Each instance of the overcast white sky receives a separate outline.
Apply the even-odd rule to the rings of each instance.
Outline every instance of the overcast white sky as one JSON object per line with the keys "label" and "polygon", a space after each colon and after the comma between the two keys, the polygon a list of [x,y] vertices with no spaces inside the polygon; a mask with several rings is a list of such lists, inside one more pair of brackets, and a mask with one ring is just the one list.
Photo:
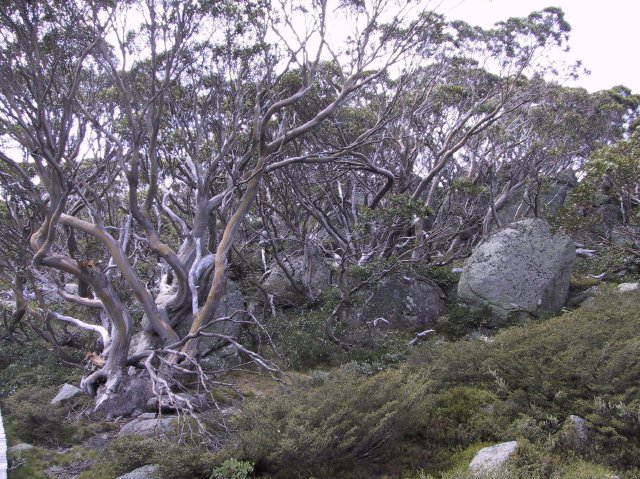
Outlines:
{"label": "overcast white sky", "polygon": [[432,0],[433,8],[450,19],[460,19],[472,24],[488,27],[500,20],[515,16],[525,16],[529,13],[550,6],[560,7],[565,13],[565,18],[572,26],[570,42],[571,50],[566,56],[569,61],[582,60],[585,67],[591,71],[590,76],[582,76],[575,84],[563,83],[566,85],[581,86],[592,92],[621,84],[630,88],[635,93],[640,93],[640,63],[637,51],[638,41],[638,25],[640,21],[640,0],[449,0]]}

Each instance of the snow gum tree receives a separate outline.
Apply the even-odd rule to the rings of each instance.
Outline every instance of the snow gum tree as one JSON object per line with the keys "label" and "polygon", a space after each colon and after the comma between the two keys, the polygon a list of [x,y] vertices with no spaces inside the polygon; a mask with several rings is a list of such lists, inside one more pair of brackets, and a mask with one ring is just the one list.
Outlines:
{"label": "snow gum tree", "polygon": [[[94,394],[98,385],[105,382],[98,404],[116,395],[127,366],[144,362],[151,376],[157,378],[151,357],[165,356],[164,364],[183,369],[196,363],[198,337],[209,324],[225,291],[228,255],[267,174],[297,163],[332,160],[367,140],[364,134],[319,155],[307,148],[293,158],[289,147],[321,128],[353,97],[415,51],[420,32],[432,21],[429,15],[409,17],[409,6],[377,1],[370,5],[326,2],[185,2],[152,0],[136,2],[63,2],[47,5],[31,2],[15,2],[3,9],[1,20],[1,112],[4,169],[20,186],[20,206],[35,225],[29,239],[30,263],[40,285],[57,292],[64,301],[99,310],[101,327],[54,311],[65,304],[41,301],[38,311],[98,332],[103,340],[105,365],[83,380],[83,387]],[[330,85],[323,85],[326,96],[300,116],[294,108],[319,85],[319,71],[328,61],[338,73]],[[330,19],[342,15],[353,19],[356,31],[343,46],[333,44],[326,27]],[[198,293],[204,271],[213,267],[213,278],[203,299]],[[134,351],[131,342],[138,327],[132,318],[132,305],[144,312]],[[273,368],[233,339],[219,335],[268,369]],[[294,70],[300,79],[296,85],[285,80]],[[188,326],[182,338],[175,330],[184,322]],[[70,281],[78,288],[63,288]]]}

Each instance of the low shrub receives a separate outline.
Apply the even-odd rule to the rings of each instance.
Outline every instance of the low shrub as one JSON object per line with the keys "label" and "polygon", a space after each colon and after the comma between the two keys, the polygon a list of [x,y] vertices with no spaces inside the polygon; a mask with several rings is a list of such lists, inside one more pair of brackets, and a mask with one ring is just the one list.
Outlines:
{"label": "low shrub", "polygon": [[374,373],[369,366],[351,363],[323,377],[314,375],[309,381],[294,388],[290,395],[253,401],[247,404],[235,425],[238,436],[241,457],[256,463],[258,470],[279,476],[360,477],[373,467],[397,476],[426,462],[443,469],[450,466],[452,455],[470,444],[495,438],[500,421],[493,412],[499,397],[488,391],[462,386],[434,394],[432,385],[424,376],[396,368]]}
{"label": "low shrub", "polygon": [[117,438],[110,442],[107,447],[103,450],[97,462],[91,469],[80,474],[79,479],[104,479],[117,477],[138,468],[150,464],[154,464],[153,459],[158,445],[156,440],[152,439],[147,439],[135,436],[124,436],[126,437]]}
{"label": "low shrub", "polygon": [[321,367],[337,367],[351,361],[378,363],[384,367],[397,362],[397,358],[404,359],[410,335],[394,330],[373,330],[365,325],[359,327],[347,326],[346,321],[339,321],[335,328],[336,335],[353,346],[348,352],[328,339],[325,330],[325,322],[331,312],[331,308],[323,306],[316,310],[308,310],[286,311],[271,319],[266,326],[277,352],[288,367],[298,371],[306,371]]}
{"label": "low shrub", "polygon": [[[41,387],[57,387],[66,382],[74,382],[79,383],[83,371],[65,364],[56,356],[49,351],[42,340],[34,340],[22,345],[3,341],[0,345],[0,398],[4,398],[14,393],[22,387],[35,385]],[[80,362],[81,355],[78,351],[78,361]]]}
{"label": "low shrub", "polygon": [[[237,457],[254,462],[258,470],[280,477],[302,476],[329,477],[366,477],[374,471],[378,474],[398,475],[421,469],[425,475],[454,471],[460,454],[478,445],[517,439],[524,445],[514,477],[583,477],[575,464],[600,464],[600,470],[632,471],[640,466],[640,364],[637,360],[640,349],[640,293],[599,295],[592,304],[563,315],[504,330],[489,341],[426,342],[416,347],[405,363],[381,372],[367,364],[351,363],[335,371],[314,375],[308,382],[295,386],[289,394],[248,401],[236,424]],[[562,425],[570,413],[587,418],[591,444],[582,452],[569,451],[562,443]]]}
{"label": "low shrub", "polygon": [[218,462],[216,456],[202,448],[191,444],[178,443],[169,440],[156,438],[145,438],[137,436],[124,436],[111,441],[98,460],[91,469],[79,475],[77,479],[111,479],[146,465],[154,464],[159,466],[158,473],[162,479],[181,479],[185,478],[202,479],[209,479],[215,466]]}
{"label": "low shrub", "polygon": [[389,370],[370,376],[357,372],[352,367],[335,372],[322,381],[315,381],[300,385],[294,389],[290,395],[253,401],[247,405],[235,423],[239,434],[239,450],[242,458],[247,459],[256,464],[257,469],[273,472],[276,476],[284,471],[289,475],[328,477],[338,473],[351,470],[359,463],[381,463],[394,456],[399,441],[404,434],[413,427],[412,414],[418,401],[420,388],[411,384],[403,374],[395,370]]}
{"label": "low shrub", "polygon": [[4,401],[5,408],[3,412],[6,416],[8,434],[13,442],[25,442],[36,445],[60,447],[61,446],[69,446],[75,442],[80,428],[79,423],[80,415],[89,407],[90,399],[86,397],[78,397],[60,406],[52,407],[42,406],[49,404],[57,392],[58,387],[27,386],[19,389]]}

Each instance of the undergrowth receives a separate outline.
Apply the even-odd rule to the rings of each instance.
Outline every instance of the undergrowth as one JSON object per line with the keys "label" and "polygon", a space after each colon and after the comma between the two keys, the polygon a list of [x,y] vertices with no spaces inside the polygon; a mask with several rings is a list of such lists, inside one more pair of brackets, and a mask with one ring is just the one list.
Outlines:
{"label": "undergrowth", "polygon": [[[289,394],[274,393],[264,398],[248,401],[235,423],[235,442],[226,454],[255,463],[257,471],[273,477],[411,477],[463,477],[471,455],[483,445],[516,439],[521,446],[510,477],[565,478],[588,478],[587,470],[620,471],[627,477],[639,477],[640,459],[640,314],[638,307],[640,293],[599,295],[594,302],[575,311],[524,326],[506,329],[490,341],[426,342],[417,347],[405,363],[379,371],[353,362],[332,371],[316,374],[294,386]],[[586,418],[590,442],[579,449],[565,439],[569,414]]]}

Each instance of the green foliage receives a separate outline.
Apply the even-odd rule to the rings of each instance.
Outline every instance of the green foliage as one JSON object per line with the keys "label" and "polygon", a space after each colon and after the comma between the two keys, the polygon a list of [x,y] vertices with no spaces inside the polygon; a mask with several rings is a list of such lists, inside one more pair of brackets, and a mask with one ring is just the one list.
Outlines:
{"label": "green foliage", "polygon": [[[155,449],[155,453],[153,457],[153,463],[159,465],[159,474],[162,479],[180,479],[184,478],[205,479],[209,479],[214,464],[218,462],[216,456],[212,453],[195,444],[177,444],[167,441],[160,441],[159,447]],[[244,479],[245,476],[236,476],[240,479]],[[237,479],[230,475],[229,479]]]}
{"label": "green foliage", "polygon": [[277,475],[285,471],[290,475],[314,475],[322,477],[332,476],[337,471],[349,471],[358,462],[379,462],[392,457],[399,438],[411,425],[411,414],[418,398],[398,371],[386,371],[373,376],[368,376],[348,368],[337,371],[323,381],[306,384],[294,389],[290,395],[256,401],[248,405],[238,419],[236,426],[241,433],[239,449],[243,457],[255,462],[258,469],[273,470]]}
{"label": "green foliage", "polygon": [[271,337],[281,357],[294,369],[302,370],[332,363],[339,359],[340,351],[338,347],[327,338],[324,329],[325,321],[331,310],[332,304],[326,304],[315,310],[284,311],[270,320],[269,327]]}
{"label": "green foliage", "polygon": [[589,279],[594,280],[587,275],[598,275],[605,273],[608,279],[612,282],[633,282],[640,278],[639,271],[634,272],[633,263],[626,252],[617,248],[603,247],[598,252],[598,254],[588,258],[578,258],[574,265],[573,277],[576,281],[575,285],[572,278],[572,284],[579,288],[591,283]]}
{"label": "green foliage", "polygon": [[280,477],[314,475],[320,477],[344,477],[353,471],[353,477],[361,477],[363,464],[399,473],[427,460],[441,467],[450,465],[452,452],[491,435],[492,425],[497,422],[490,407],[498,398],[490,392],[462,386],[439,393],[430,393],[430,384],[423,376],[394,369],[377,372],[366,366],[351,363],[332,373],[316,375],[306,383],[298,385],[289,396],[275,398],[270,397],[250,403],[238,419],[236,426],[239,435],[242,457],[256,462],[257,468]]}
{"label": "green foliage", "polygon": [[83,410],[87,408],[90,402],[89,398],[83,397],[77,398],[57,407],[46,407],[57,392],[57,387],[26,386],[19,389],[4,401],[8,433],[13,442],[26,442],[32,444],[50,446],[62,446],[74,443],[79,429],[78,423],[72,416],[79,417]]}
{"label": "green foliage", "polygon": [[[573,193],[568,202],[558,213],[554,223],[575,232],[583,232],[595,233],[599,236],[609,235],[602,225],[607,222],[607,210],[601,210],[607,204],[623,214],[622,224],[631,228],[624,245],[637,253],[640,239],[636,229],[640,224],[640,209],[637,204],[637,189],[640,184],[640,131],[636,131],[630,138],[596,151],[589,159],[584,167],[585,177]],[[623,251],[614,245],[613,250]]]}
{"label": "green foliage", "polygon": [[453,303],[448,305],[444,314],[437,319],[435,328],[437,332],[444,335],[450,339],[459,339],[468,335],[471,330],[478,329],[489,326],[491,319],[491,310],[487,307],[477,310],[473,310],[459,303]]}
{"label": "green foliage", "polygon": [[117,438],[110,442],[108,446],[102,453],[97,463],[92,469],[81,474],[79,479],[87,479],[91,478],[102,479],[117,477],[135,469],[153,463],[154,454],[158,445],[156,440],[150,439],[146,439],[135,436],[125,436],[127,437]]}
{"label": "green foliage", "polygon": [[253,466],[249,462],[236,460],[237,459],[227,459],[219,466],[214,469],[210,479],[247,479],[253,470]]}
{"label": "green foliage", "polygon": [[91,469],[82,473],[78,479],[108,479],[116,477],[146,465],[155,464],[159,466],[158,472],[162,479],[202,478],[209,479],[213,467],[217,461],[213,454],[196,445],[188,444],[178,444],[169,440],[153,438],[145,438],[137,436],[126,436],[112,440],[101,454],[98,460]]}
{"label": "green foliage", "polygon": [[364,207],[361,211],[361,217],[362,223],[379,223],[383,225],[392,225],[399,221],[409,221],[416,217],[425,217],[434,212],[420,199],[413,199],[409,194],[396,194],[388,197],[384,208],[371,209]]}
{"label": "green foliage", "polygon": [[79,382],[81,375],[81,371],[70,367],[66,365],[48,350],[46,346],[42,341],[34,340],[23,346],[13,343],[2,342],[0,349],[0,398],[5,397],[13,393],[20,387],[30,385],[37,385],[41,387],[57,387],[66,382]]}
{"label": "green foliage", "polygon": [[44,479],[47,477],[43,471],[45,467],[45,460],[47,457],[46,451],[39,448],[35,448],[17,453],[10,452],[8,455],[8,464],[12,479]]}
{"label": "green foliage", "polygon": [[477,185],[473,183],[470,179],[460,177],[455,179],[453,185],[455,189],[468,193],[477,194],[481,194],[488,193],[488,188],[484,185]]}
{"label": "green foliage", "polygon": [[600,280],[587,275],[572,274],[570,281],[570,289],[575,292],[579,292],[587,290],[591,288],[600,284]]}
{"label": "green foliage", "polygon": [[55,477],[60,477],[60,473],[63,468],[69,467],[73,469],[89,461],[93,461],[98,453],[96,450],[75,446],[73,448],[60,451],[53,451],[38,447],[17,452],[9,452],[9,463],[10,477],[13,479],[35,479]]}
{"label": "green foliage", "polygon": [[[568,314],[501,331],[491,342],[463,341],[448,343],[423,342],[402,366],[381,371],[364,364],[352,363],[334,371],[314,374],[307,382],[294,386],[289,394],[250,400],[234,424],[238,446],[227,454],[255,463],[257,470],[278,477],[302,476],[331,477],[366,477],[373,469],[378,474],[399,475],[422,469],[422,476],[450,471],[445,477],[467,477],[461,468],[482,445],[516,439],[523,446],[506,477],[538,478],[547,477],[587,478],[586,471],[632,471],[640,466],[640,408],[638,384],[640,365],[635,359],[640,348],[640,314],[637,308],[640,293],[599,295],[593,303]],[[571,413],[586,418],[591,441],[585,450],[573,451],[564,440],[564,422]]]}
{"label": "green foliage", "polygon": [[375,331],[365,326],[358,327],[348,326],[345,321],[339,321],[334,329],[335,333],[355,346],[350,350],[342,349],[328,339],[325,330],[325,322],[331,311],[323,307],[318,310],[303,310],[283,312],[277,316],[271,318],[267,327],[276,352],[289,368],[299,371],[306,371],[322,367],[337,367],[350,361],[366,362],[377,368],[383,369],[405,357],[408,338],[406,334],[393,330]]}

